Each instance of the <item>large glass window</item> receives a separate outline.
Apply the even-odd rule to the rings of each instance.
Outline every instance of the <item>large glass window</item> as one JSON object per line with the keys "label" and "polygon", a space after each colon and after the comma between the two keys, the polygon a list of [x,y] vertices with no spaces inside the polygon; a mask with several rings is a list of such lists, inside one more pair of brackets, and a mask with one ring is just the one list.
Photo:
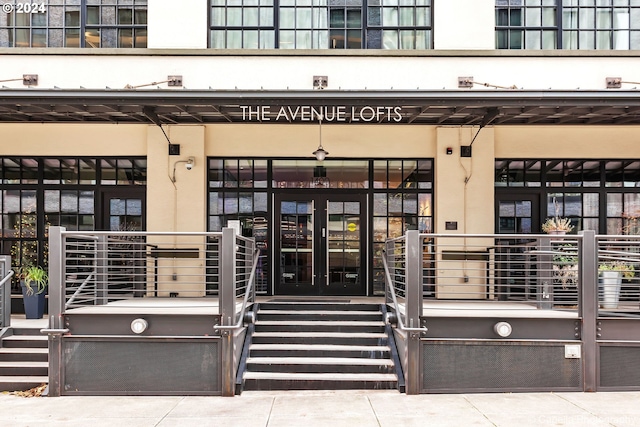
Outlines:
{"label": "large glass window", "polygon": [[[0,157],[0,228],[1,232],[0,253],[7,255],[11,254],[13,266],[18,267],[26,263],[36,263],[46,266],[48,230],[50,226],[63,226],[70,230],[95,230],[100,222],[99,201],[100,189],[113,189],[117,187],[146,185],[146,160],[142,158],[80,158],[66,157],[50,158],[28,157]],[[20,292],[18,287],[13,290]]]}
{"label": "large glass window", "polygon": [[145,48],[147,44],[147,0],[89,0],[61,1],[45,0],[33,3],[16,0],[5,0],[3,10],[9,13],[0,13],[0,47],[72,47],[113,48]]}
{"label": "large glass window", "polygon": [[[498,159],[495,164],[495,188],[500,194],[527,195],[539,195],[542,202],[540,215],[542,219],[556,216],[569,218],[574,226],[573,233],[583,230],[591,230],[603,234],[639,234],[638,222],[640,218],[640,160],[611,160],[607,161],[595,160],[504,160]],[[500,218],[506,216],[500,211]],[[532,230],[538,228],[533,223]]]}
{"label": "large glass window", "polygon": [[640,0],[496,0],[496,48],[501,49],[590,49],[619,50],[640,49]]}
{"label": "large glass window", "polygon": [[210,0],[211,11],[210,28],[210,47],[220,49],[248,48],[261,49],[403,49],[430,49],[432,45],[432,13],[431,0],[372,0],[365,2],[357,0]]}

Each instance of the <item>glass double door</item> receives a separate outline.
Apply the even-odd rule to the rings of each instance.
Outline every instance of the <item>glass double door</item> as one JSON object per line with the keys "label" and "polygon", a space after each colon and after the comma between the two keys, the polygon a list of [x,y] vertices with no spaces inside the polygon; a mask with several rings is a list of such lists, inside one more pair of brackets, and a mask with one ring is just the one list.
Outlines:
{"label": "glass double door", "polygon": [[315,194],[280,194],[275,197],[275,212],[276,295],[366,295],[366,199],[364,195],[334,195],[313,193]]}

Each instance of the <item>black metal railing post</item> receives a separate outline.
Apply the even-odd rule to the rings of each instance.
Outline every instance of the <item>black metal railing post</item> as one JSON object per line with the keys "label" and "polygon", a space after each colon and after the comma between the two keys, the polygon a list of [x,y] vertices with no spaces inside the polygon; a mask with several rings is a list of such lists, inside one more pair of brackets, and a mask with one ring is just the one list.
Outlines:
{"label": "black metal railing post", "polygon": [[595,392],[597,387],[597,325],[598,303],[598,255],[595,232],[590,230],[586,230],[581,232],[583,238],[579,241],[580,246],[579,251],[580,268],[579,275],[579,315],[582,319],[582,325],[581,338],[583,347],[584,391]]}

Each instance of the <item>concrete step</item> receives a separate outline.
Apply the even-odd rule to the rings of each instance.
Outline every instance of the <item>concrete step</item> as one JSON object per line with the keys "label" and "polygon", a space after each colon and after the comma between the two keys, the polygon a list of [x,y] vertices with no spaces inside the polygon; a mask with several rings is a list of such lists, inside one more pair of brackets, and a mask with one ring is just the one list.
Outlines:
{"label": "concrete step", "polygon": [[41,333],[41,328],[23,327],[12,327],[11,330],[13,335],[18,335],[39,336],[46,336]]}
{"label": "concrete step", "polygon": [[386,346],[337,345],[331,344],[284,344],[274,343],[272,344],[252,344],[250,348],[250,357],[322,357],[330,355],[335,357],[364,358],[378,359],[390,357],[390,348]]}
{"label": "concrete step", "polygon": [[269,311],[274,310],[279,310],[312,311],[316,310],[329,311],[379,311],[381,307],[377,304],[363,303],[356,303],[354,304],[338,302],[329,303],[315,302],[297,302],[291,301],[293,302],[268,302],[260,304],[261,310]]}
{"label": "concrete step", "polygon": [[24,391],[48,383],[48,376],[0,376],[0,391]]}
{"label": "concrete step", "polygon": [[48,376],[48,362],[36,361],[0,361],[0,376]]}
{"label": "concrete step", "polygon": [[394,373],[394,365],[392,361],[388,359],[341,358],[337,357],[249,357],[247,360],[247,371],[252,372],[295,373],[334,373],[338,374],[347,373]]}
{"label": "concrete step", "polygon": [[48,337],[44,335],[11,335],[2,339],[2,344],[3,348],[48,348]]}
{"label": "concrete step", "polygon": [[346,345],[350,344],[365,345],[386,345],[387,339],[386,334],[382,333],[358,333],[336,332],[255,332],[252,337],[252,342],[258,344],[276,343],[295,344],[333,344]]}
{"label": "concrete step", "polygon": [[339,321],[374,321],[382,319],[382,313],[378,311],[332,310],[263,310],[262,304],[257,314],[257,319],[260,320],[303,321],[316,320]]}
{"label": "concrete step", "polygon": [[244,387],[245,390],[307,390],[311,389],[315,390],[322,389],[392,389],[397,388],[397,380],[394,374],[381,373],[377,374],[367,373],[286,373],[260,372],[245,372],[244,377],[245,382]]}
{"label": "concrete step", "polygon": [[48,348],[0,348],[0,360],[5,361],[37,361],[46,362],[48,359]]}
{"label": "concrete step", "polygon": [[319,320],[307,320],[303,321],[287,320],[259,320],[255,323],[257,332],[271,332],[275,331],[290,332],[363,332],[381,333],[384,332],[384,324],[381,320],[371,321],[341,321]]}

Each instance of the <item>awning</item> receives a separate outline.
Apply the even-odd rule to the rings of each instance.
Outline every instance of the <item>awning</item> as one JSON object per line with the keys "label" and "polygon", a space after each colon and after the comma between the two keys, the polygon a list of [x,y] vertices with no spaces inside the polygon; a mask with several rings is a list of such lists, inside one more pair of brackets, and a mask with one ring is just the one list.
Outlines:
{"label": "awning", "polygon": [[376,123],[468,126],[473,125],[626,125],[640,124],[640,90],[557,91],[498,90],[382,91],[336,91],[330,90],[286,91],[154,90],[119,90],[0,89],[0,123],[98,122],[176,124],[241,123],[301,123],[317,121],[317,112],[324,115],[323,123],[372,124]]}

